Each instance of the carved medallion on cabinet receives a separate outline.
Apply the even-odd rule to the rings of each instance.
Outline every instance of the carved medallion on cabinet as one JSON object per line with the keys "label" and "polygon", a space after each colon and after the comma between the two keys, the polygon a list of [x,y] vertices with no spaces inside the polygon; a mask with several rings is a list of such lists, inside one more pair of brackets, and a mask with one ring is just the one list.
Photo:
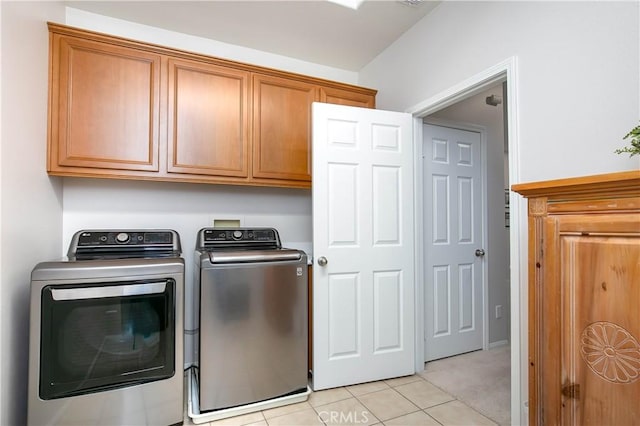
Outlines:
{"label": "carved medallion on cabinet", "polygon": [[604,321],[600,321],[588,325],[582,332],[580,340],[580,347],[582,358],[592,372],[611,383],[632,383],[640,378],[640,345],[635,337],[626,329],[614,323]]}

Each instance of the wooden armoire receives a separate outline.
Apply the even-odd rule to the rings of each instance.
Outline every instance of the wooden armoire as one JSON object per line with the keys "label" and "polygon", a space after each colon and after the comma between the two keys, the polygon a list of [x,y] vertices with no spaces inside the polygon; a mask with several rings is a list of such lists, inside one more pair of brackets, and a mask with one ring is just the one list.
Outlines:
{"label": "wooden armoire", "polygon": [[529,313],[529,395],[530,425],[580,425],[615,426],[640,425],[640,170],[516,185],[511,188],[528,199]]}

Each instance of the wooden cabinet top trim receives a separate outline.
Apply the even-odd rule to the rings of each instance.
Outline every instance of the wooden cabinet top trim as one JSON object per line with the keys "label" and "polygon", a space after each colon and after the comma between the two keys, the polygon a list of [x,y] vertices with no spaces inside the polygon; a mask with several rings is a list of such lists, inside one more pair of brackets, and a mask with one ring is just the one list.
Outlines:
{"label": "wooden cabinet top trim", "polygon": [[91,31],[50,22],[47,22],[49,32],[69,36],[78,37],[131,48],[150,51],[158,54],[195,60],[202,61],[226,67],[252,72],[286,78],[290,78],[294,77],[296,80],[308,82],[312,84],[344,89],[374,96],[377,94],[377,90],[367,88],[348,84],[275,69],[214,57],[178,49],[163,46],[98,32]]}
{"label": "wooden cabinet top trim", "polygon": [[536,182],[512,185],[511,189],[527,198],[538,197],[547,197],[551,200],[599,197],[604,197],[623,194],[630,196],[640,196],[640,170],[629,171],[580,177]]}

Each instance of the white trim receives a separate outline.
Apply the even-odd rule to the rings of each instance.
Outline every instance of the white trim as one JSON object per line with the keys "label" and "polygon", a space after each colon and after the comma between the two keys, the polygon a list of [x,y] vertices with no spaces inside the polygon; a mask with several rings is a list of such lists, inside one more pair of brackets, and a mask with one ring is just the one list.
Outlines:
{"label": "white trim", "polygon": [[[487,175],[488,171],[486,166],[487,162],[487,130],[485,126],[468,123],[456,122],[449,120],[428,117],[422,123],[474,132],[480,134],[481,152],[481,164],[482,190],[481,206],[482,236],[482,247],[477,248],[486,248],[488,244],[488,180]],[[482,316],[483,320],[482,341],[482,346],[483,350],[489,349],[489,302],[488,279],[488,259],[491,253],[489,253],[483,263],[482,284]],[[421,217],[422,220],[418,223],[421,237],[424,234],[422,227],[424,217]]]}
{"label": "white trim", "polygon": [[507,340],[501,340],[499,341],[498,341],[490,343],[488,349],[493,349],[495,348],[509,345],[509,341]]}
{"label": "white trim", "polygon": [[424,243],[422,226],[423,210],[423,194],[422,190],[423,174],[422,160],[423,154],[423,122],[422,118],[414,116],[413,134],[414,140],[414,228],[415,235],[414,242],[415,249],[414,252],[414,264],[417,266],[414,268],[415,280],[414,287],[415,295],[414,306],[415,324],[415,350],[414,363],[416,372],[420,372],[424,370],[425,359],[424,354],[425,333],[424,320],[424,268],[417,265],[422,265],[424,257]]}
{"label": "white trim", "polygon": [[508,68],[514,66],[516,62],[516,57],[512,57],[482,72],[463,81],[416,105],[407,109],[406,112],[418,117],[425,117],[433,113],[472,96],[497,83],[503,81],[507,78],[509,73]]}
{"label": "white trim", "polygon": [[[528,396],[527,337],[527,272],[520,261],[527,258],[527,224],[525,200],[514,193],[510,193],[510,275],[511,287],[510,291],[511,333],[511,418],[513,424],[528,425],[528,411],[527,402]],[[508,113],[506,118],[508,126],[509,168],[509,185],[520,183],[520,170],[518,111],[517,90],[519,86],[517,76],[517,57],[513,56],[406,110],[419,122],[428,115],[471,96],[496,83],[506,80]],[[424,316],[424,304],[417,299],[416,304],[416,331],[419,331],[419,319]],[[416,344],[416,361],[424,358],[424,345]],[[414,132],[415,146],[422,142],[422,132]],[[420,247],[418,244],[416,256],[421,255]],[[422,281],[416,280],[416,290],[419,286]],[[422,196],[416,203],[422,203]],[[416,215],[423,212],[416,209]]]}
{"label": "white trim", "polygon": [[[5,404],[3,397],[4,393],[4,385],[7,381],[4,377],[4,357],[3,342],[5,334],[4,331],[5,324],[3,304],[2,289],[0,289],[0,325],[0,352],[0,424],[4,423],[5,419],[3,416],[3,407]],[[3,146],[2,144],[4,141],[2,137],[3,120],[1,104],[0,102],[0,189],[2,185],[2,156]],[[2,191],[0,191],[0,236],[5,236],[4,223],[2,217],[2,206],[3,202]],[[3,260],[2,247],[5,239],[0,237],[0,282],[3,282],[2,269]],[[4,57],[0,57],[0,99],[2,99],[1,94],[3,85],[2,82],[2,62],[4,62]],[[2,8],[0,5],[0,24],[2,21]],[[1,46],[2,37],[1,24],[0,27],[0,44]]]}

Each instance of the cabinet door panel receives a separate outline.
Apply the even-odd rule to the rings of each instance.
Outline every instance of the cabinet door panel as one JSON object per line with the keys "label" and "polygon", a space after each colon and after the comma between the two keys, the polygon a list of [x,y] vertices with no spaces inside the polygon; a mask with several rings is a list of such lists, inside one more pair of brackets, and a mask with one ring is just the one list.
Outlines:
{"label": "cabinet door panel", "polygon": [[[639,424],[640,418],[640,309],[640,215],[595,216],[570,216],[559,218],[560,292],[560,345],[556,350],[561,364],[559,373],[560,397],[556,402],[561,408],[561,423],[567,425]],[[582,233],[576,234],[573,230],[582,220]],[[608,218],[608,226],[603,222]]]}
{"label": "cabinet door panel", "polygon": [[513,185],[511,189],[528,198],[529,229],[529,425],[640,425],[640,285],[640,170]]}
{"label": "cabinet door panel", "polygon": [[258,74],[254,74],[253,83],[253,130],[253,177],[260,178],[305,181],[311,181],[311,105],[317,98],[316,86],[302,82]]}
{"label": "cabinet door panel", "polygon": [[247,150],[249,134],[248,113],[248,95],[249,73],[241,71],[198,62],[170,59],[169,63],[168,154],[168,172],[223,176],[248,177],[248,161]]}
{"label": "cabinet door panel", "polygon": [[59,91],[53,91],[52,102],[52,132],[50,141],[53,158],[58,161],[49,168],[64,166],[128,170],[158,171],[158,162],[160,71],[161,60],[159,55],[142,51],[79,39],[63,37],[53,43],[54,50],[52,68],[53,84],[59,84]]}
{"label": "cabinet door panel", "polygon": [[368,108],[375,108],[375,95],[369,95],[351,91],[327,87],[320,87],[320,101],[322,102],[348,106]]}

